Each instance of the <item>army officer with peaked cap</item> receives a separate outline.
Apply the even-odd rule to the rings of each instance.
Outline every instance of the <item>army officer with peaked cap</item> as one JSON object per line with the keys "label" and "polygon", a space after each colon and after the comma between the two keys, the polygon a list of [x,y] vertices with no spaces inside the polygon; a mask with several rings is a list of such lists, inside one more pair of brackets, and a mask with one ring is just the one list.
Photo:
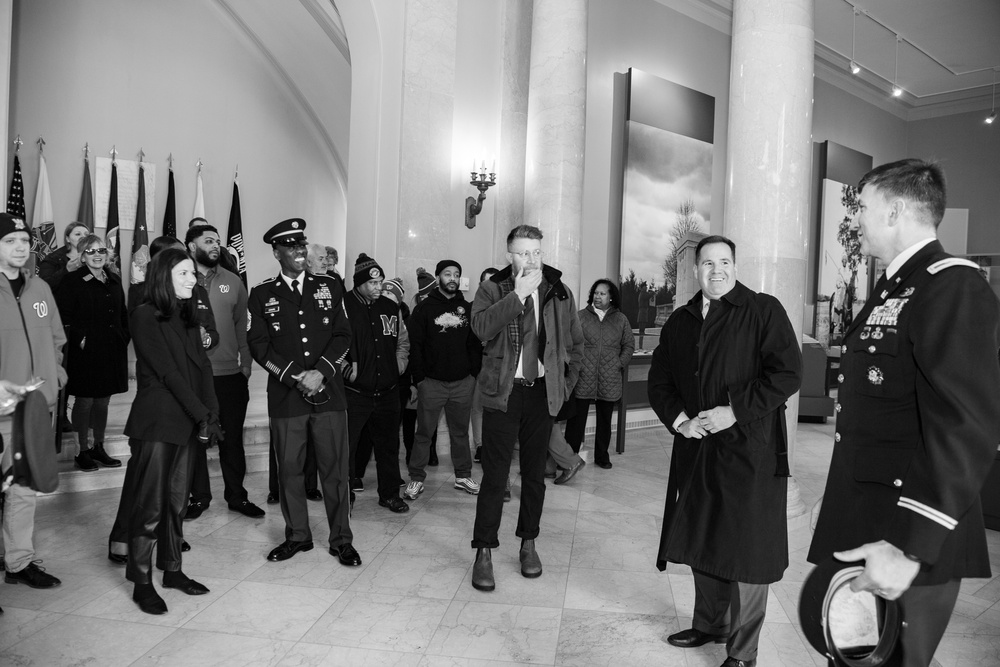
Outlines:
{"label": "army officer with peaked cap", "polygon": [[255,286],[250,293],[248,343],[253,357],[268,373],[268,408],[271,433],[278,464],[280,506],[286,523],[285,541],[268,554],[269,561],[281,561],[313,548],[307,508],[304,474],[307,439],[313,441],[329,527],[329,552],[347,566],[361,565],[360,557],[352,545],[353,537],[349,521],[349,453],[345,396],[342,378],[337,369],[351,342],[351,331],[342,305],[343,289],[329,276],[308,274],[305,270],[307,249],[306,222],[294,217],[272,226],[262,239],[271,246],[281,269],[278,275]]}

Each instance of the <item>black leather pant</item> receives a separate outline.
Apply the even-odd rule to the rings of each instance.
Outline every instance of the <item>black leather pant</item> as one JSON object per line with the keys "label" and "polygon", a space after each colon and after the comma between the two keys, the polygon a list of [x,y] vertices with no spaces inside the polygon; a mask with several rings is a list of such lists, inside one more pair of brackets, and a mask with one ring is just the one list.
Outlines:
{"label": "black leather pant", "polygon": [[144,441],[133,447],[133,455],[128,468],[135,466],[132,491],[132,507],[128,524],[129,558],[126,570],[127,579],[138,584],[152,584],[152,553],[159,537],[160,542],[157,548],[157,567],[165,571],[177,571],[181,569],[182,524],[189,493],[194,461],[193,447],[202,447],[193,433],[188,443],[180,446],[164,442]]}

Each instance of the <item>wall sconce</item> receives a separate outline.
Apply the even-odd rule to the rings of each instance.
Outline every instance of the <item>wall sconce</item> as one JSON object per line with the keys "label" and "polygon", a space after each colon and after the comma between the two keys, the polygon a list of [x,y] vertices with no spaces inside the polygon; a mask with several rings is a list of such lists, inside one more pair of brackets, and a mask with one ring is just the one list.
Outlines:
{"label": "wall sconce", "polygon": [[496,169],[494,160],[492,168],[487,177],[487,173],[485,163],[483,159],[480,171],[477,173],[474,160],[471,175],[471,179],[470,184],[478,189],[479,193],[478,198],[474,197],[467,197],[466,201],[465,222],[467,228],[472,229],[476,226],[476,217],[481,213],[487,190],[492,186],[496,184]]}

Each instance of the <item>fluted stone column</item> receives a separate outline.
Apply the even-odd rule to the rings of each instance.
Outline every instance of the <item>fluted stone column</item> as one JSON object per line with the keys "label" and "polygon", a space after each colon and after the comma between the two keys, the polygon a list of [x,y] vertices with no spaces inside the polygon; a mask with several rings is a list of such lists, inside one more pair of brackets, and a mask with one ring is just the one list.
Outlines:
{"label": "fluted stone column", "polygon": [[[751,289],[772,294],[783,303],[797,335],[801,337],[806,283],[812,144],[813,65],[814,61],[813,0],[734,0],[733,13],[727,168],[727,189],[724,221],[725,231],[737,244],[738,278]],[[790,401],[788,414],[789,452],[794,471],[794,448],[798,408],[798,395]],[[792,478],[789,482],[789,519],[806,515],[806,509],[799,497],[798,486]]]}
{"label": "fluted stone column", "polygon": [[587,24],[587,0],[535,0],[532,21],[525,185],[524,222],[542,228],[546,238],[542,245],[547,254],[546,262],[563,271],[565,283],[579,296],[585,129]]}

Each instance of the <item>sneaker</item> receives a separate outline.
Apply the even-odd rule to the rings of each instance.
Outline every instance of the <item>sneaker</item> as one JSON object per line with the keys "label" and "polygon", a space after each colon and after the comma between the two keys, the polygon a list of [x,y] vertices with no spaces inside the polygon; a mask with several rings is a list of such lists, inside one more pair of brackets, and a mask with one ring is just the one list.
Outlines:
{"label": "sneaker", "polygon": [[470,494],[477,495],[480,490],[480,485],[470,478],[457,478],[454,487],[456,489],[465,491]]}
{"label": "sneaker", "polygon": [[503,496],[503,502],[510,502],[512,498],[511,489],[511,483],[510,478],[507,478],[506,484]]}
{"label": "sneaker", "polygon": [[394,513],[404,513],[409,511],[409,507],[399,496],[386,499],[379,499],[379,505],[387,508]]}
{"label": "sneaker", "polygon": [[365,491],[363,480],[358,478],[351,479],[351,491],[358,493]]}
{"label": "sneaker", "polygon": [[473,460],[477,463],[481,463],[481,458],[482,448],[481,446],[477,446],[475,452]]}
{"label": "sneaker", "polygon": [[411,500],[415,500],[419,495],[423,493],[425,488],[423,483],[419,481],[410,481],[407,485],[403,493],[404,498]]}
{"label": "sneaker", "polygon": [[87,449],[85,450],[81,450],[79,454],[74,459],[76,467],[83,471],[88,472],[96,471],[99,467],[95,461],[91,458],[91,450]]}
{"label": "sneaker", "polygon": [[37,565],[41,560],[31,561],[28,566],[17,572],[5,572],[5,582],[9,584],[17,584],[22,583],[34,588],[52,588],[60,585],[61,581],[57,578],[45,572],[44,569]]}

